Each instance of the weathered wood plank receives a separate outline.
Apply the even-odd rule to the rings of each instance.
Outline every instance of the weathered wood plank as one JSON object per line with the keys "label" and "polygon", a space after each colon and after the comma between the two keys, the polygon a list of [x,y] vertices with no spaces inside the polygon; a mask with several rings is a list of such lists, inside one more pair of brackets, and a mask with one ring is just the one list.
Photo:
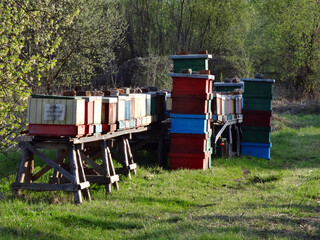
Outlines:
{"label": "weathered wood plank", "polygon": [[110,176],[113,177],[117,177],[118,179],[118,180],[113,182],[113,186],[118,190],[119,190],[119,186],[118,182],[119,180],[119,176],[117,175],[116,174],[112,159],[111,153],[109,147],[107,147],[107,153],[109,166],[110,172]]}
{"label": "weathered wood plank", "polygon": [[[78,169],[77,159],[75,146],[73,146],[70,150],[70,158],[69,156],[70,162],[70,167],[73,177],[72,181],[71,182],[75,185],[79,185],[80,183]],[[75,203],[82,203],[82,195],[81,190],[74,192],[74,197]]]}
{"label": "weathered wood plank", "polygon": [[122,158],[122,162],[123,168],[125,173],[123,173],[129,177],[129,179],[131,179],[131,176],[130,171],[128,167],[129,165],[129,161],[127,149],[126,144],[126,140],[125,136],[122,136],[121,141],[121,146]]}
{"label": "weathered wood plank", "polygon": [[23,189],[27,190],[44,191],[78,191],[81,187],[79,184],[78,186],[70,183],[64,184],[57,184],[39,183],[14,183],[11,185],[12,189]]}
{"label": "weathered wood plank", "polygon": [[90,175],[86,175],[87,181],[91,182],[89,183],[107,184],[111,184],[116,182],[119,181],[119,176],[117,175],[112,176],[108,177],[104,176]]}
{"label": "weathered wood plank", "polygon": [[[79,146],[78,145],[76,150],[77,156],[77,160],[79,172],[79,179],[81,183],[86,182],[86,178],[83,167],[83,163],[81,157]],[[91,201],[91,196],[89,190],[89,188],[86,188],[82,190],[83,194],[85,198],[86,199],[90,201]]]}

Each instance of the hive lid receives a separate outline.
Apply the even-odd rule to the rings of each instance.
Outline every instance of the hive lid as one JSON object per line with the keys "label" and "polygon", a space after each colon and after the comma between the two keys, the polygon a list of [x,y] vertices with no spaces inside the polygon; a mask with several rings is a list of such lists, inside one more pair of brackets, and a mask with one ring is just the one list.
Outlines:
{"label": "hive lid", "polygon": [[273,79],[264,79],[248,78],[242,78],[239,80],[246,82],[262,82],[275,83],[275,80]]}
{"label": "hive lid", "polygon": [[191,74],[175,73],[169,73],[168,76],[171,77],[175,77],[190,78],[197,78],[206,79],[210,79],[214,80],[215,78],[215,76],[213,75],[197,74]]}
{"label": "hive lid", "polygon": [[32,94],[31,97],[34,98],[39,98],[54,99],[82,99],[81,97],[75,96],[66,96],[50,95],[46,95],[36,94]]}
{"label": "hive lid", "polygon": [[219,82],[215,82],[214,85],[216,87],[242,87],[243,89],[244,85],[244,82],[231,83]]}
{"label": "hive lid", "polygon": [[117,97],[103,97],[102,100],[103,103],[117,103],[118,101]]}
{"label": "hive lid", "polygon": [[189,54],[187,55],[172,55],[168,58],[175,60],[173,59],[206,59],[210,58],[211,60],[212,56],[211,54]]}
{"label": "hive lid", "polygon": [[208,119],[210,118],[210,114],[199,115],[193,114],[175,114],[171,113],[170,116],[172,118],[178,118],[193,119]]}

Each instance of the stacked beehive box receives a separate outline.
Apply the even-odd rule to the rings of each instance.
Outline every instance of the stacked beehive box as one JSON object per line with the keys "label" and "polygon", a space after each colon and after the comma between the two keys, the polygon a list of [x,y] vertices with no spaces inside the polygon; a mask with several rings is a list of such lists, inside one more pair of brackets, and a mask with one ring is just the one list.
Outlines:
{"label": "stacked beehive box", "polygon": [[149,125],[153,122],[161,120],[164,115],[165,109],[165,95],[161,92],[146,92],[148,93],[126,94],[115,96],[100,97],[98,96],[62,96],[32,95],[28,101],[28,113],[29,135],[36,136],[71,137],[76,137],[91,136],[91,135],[124,130]]}
{"label": "stacked beehive box", "polygon": [[192,69],[192,71],[208,70],[208,59],[212,57],[211,55],[203,54],[197,55],[175,55],[170,57],[174,62],[174,74],[169,74],[173,79],[173,89],[171,94],[172,102],[171,118],[170,147],[170,151],[169,156],[171,169],[183,168],[194,169],[207,169],[211,158],[212,150],[210,141],[212,133],[210,121],[211,117],[212,84],[214,79],[214,75],[200,74],[185,74],[180,72],[185,69]]}
{"label": "stacked beehive box", "polygon": [[250,155],[256,157],[267,159],[270,159],[271,137],[271,123],[272,109],[273,89],[273,85],[275,81],[271,79],[254,79],[244,78],[240,79],[245,83],[243,110],[242,137],[241,144],[241,155]]}
{"label": "stacked beehive box", "polygon": [[85,105],[85,100],[80,97],[49,96],[39,95],[32,95],[28,100],[28,115],[27,117],[29,125],[29,134],[37,136],[63,136],[67,137],[72,136],[78,136],[78,137],[86,135]]}
{"label": "stacked beehive box", "polygon": [[213,118],[215,121],[224,122],[228,120],[242,118],[242,94],[244,87],[244,82],[231,83],[217,82],[214,85],[214,100],[212,106]]}

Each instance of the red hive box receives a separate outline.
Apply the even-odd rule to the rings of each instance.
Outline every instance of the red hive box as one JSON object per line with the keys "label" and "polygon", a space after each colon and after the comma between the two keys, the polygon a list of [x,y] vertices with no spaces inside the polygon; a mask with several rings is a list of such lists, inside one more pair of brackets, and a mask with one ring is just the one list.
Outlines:
{"label": "red hive box", "polygon": [[211,93],[212,91],[212,80],[214,80],[214,76],[212,75],[189,74],[187,74],[175,73],[173,74],[169,74],[173,79],[173,93],[176,94],[198,94]]}
{"label": "red hive box", "polygon": [[42,124],[29,124],[29,129],[28,127],[29,135],[36,136],[48,136],[69,137],[80,137],[84,135],[85,135],[86,131],[85,130],[86,126],[84,125],[77,125],[79,126],[73,125],[62,125]]}
{"label": "red hive box", "polygon": [[205,170],[208,169],[209,159],[209,152],[205,152],[203,153],[198,154],[178,153],[169,153],[170,163],[170,168],[173,169],[179,169],[183,168],[188,169],[201,169]]}
{"label": "red hive box", "polygon": [[172,96],[172,113],[181,114],[204,114],[208,113],[208,101],[211,95],[207,93],[199,95],[181,94],[175,94],[173,91]]}
{"label": "red hive box", "polygon": [[204,134],[186,134],[174,133],[170,133],[170,152],[173,153],[202,153],[206,151],[207,141],[208,137],[208,133]]}
{"label": "red hive box", "polygon": [[265,111],[247,110],[242,110],[243,114],[243,121],[242,125],[245,126],[265,127],[270,127],[271,125],[271,120],[272,112],[270,111]]}

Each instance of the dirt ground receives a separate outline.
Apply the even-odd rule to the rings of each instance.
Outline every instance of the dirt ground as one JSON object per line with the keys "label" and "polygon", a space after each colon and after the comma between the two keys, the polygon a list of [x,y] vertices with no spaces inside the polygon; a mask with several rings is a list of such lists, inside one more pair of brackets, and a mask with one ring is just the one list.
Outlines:
{"label": "dirt ground", "polygon": [[320,102],[318,101],[307,100],[301,101],[290,101],[286,99],[283,98],[279,99],[279,98],[274,100],[272,104],[274,113],[285,113],[293,115],[300,114],[320,114]]}

